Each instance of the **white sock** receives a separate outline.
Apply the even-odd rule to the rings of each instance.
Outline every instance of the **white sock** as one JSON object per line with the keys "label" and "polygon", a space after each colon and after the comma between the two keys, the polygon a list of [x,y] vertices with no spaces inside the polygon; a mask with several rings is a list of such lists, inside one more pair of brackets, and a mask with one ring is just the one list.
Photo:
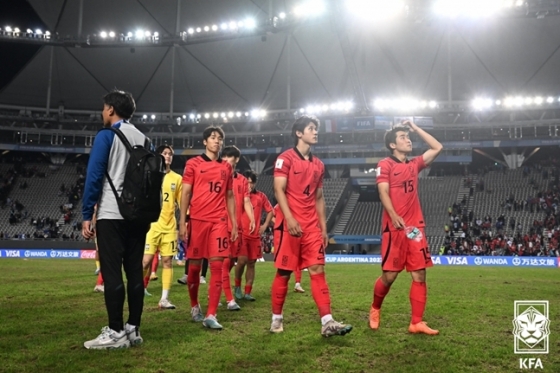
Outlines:
{"label": "white sock", "polygon": [[278,315],[277,314],[273,314],[272,317],[272,321],[274,321],[278,319],[283,319],[283,315],[282,314]]}
{"label": "white sock", "polygon": [[154,272],[151,273],[152,276],[156,276],[157,274]]}
{"label": "white sock", "polygon": [[135,330],[136,326],[132,325],[127,323],[126,325],[125,323],[125,330]]}
{"label": "white sock", "polygon": [[322,317],[321,316],[321,321],[322,325],[324,325],[330,321],[334,319],[333,318],[331,314],[328,314],[326,315]]}
{"label": "white sock", "polygon": [[301,287],[301,284],[298,282],[296,282],[295,285],[296,289],[298,287]]}
{"label": "white sock", "polygon": [[164,300],[168,298],[169,290],[169,289],[165,290],[162,290],[162,293],[161,300]]}

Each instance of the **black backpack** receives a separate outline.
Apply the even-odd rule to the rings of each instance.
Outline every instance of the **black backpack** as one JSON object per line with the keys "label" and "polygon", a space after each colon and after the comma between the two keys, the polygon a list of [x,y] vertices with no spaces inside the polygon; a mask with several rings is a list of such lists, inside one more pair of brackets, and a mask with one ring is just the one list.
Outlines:
{"label": "black backpack", "polygon": [[111,127],[102,129],[103,130],[112,130],[119,138],[126,148],[130,156],[126,169],[121,196],[119,196],[115,187],[107,171],[105,173],[107,179],[113,191],[118,204],[119,210],[124,219],[132,222],[136,224],[147,224],[157,221],[160,215],[162,204],[162,195],[161,189],[165,172],[165,162],[163,156],[154,153],[149,150],[150,145],[150,141],[146,138],[145,146],[132,146],[124,134],[118,129]]}

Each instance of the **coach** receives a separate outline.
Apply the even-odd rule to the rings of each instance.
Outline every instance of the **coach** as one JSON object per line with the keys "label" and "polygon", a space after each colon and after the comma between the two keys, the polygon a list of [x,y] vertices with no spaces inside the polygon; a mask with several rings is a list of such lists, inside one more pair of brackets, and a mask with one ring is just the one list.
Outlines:
{"label": "coach", "polygon": [[[127,149],[113,131],[100,131],[96,137],[89,159],[82,208],[83,219],[82,234],[86,241],[96,236],[91,223],[95,203],[98,204],[96,229],[101,269],[105,283],[104,295],[109,323],[98,337],[84,343],[84,347],[90,349],[106,349],[123,348],[142,343],[139,329],[143,307],[144,296],[142,262],[146,234],[149,228],[148,224],[140,226],[124,220],[120,212],[115,195],[105,175],[109,175],[118,193],[122,191],[125,172],[129,156]],[[128,122],[137,108],[130,93],[114,90],[103,96],[104,104],[102,114],[103,126],[119,129],[126,137],[132,146],[139,145],[145,146],[150,142],[136,127]],[[123,266],[126,274],[129,314],[128,322],[124,326],[123,309],[125,297],[125,291],[121,270]]]}

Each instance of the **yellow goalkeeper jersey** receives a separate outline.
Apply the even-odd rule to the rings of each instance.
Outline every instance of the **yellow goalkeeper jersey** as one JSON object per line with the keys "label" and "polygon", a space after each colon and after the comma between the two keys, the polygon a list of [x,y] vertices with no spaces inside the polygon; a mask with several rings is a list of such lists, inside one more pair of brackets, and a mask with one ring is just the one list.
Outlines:
{"label": "yellow goalkeeper jersey", "polygon": [[180,206],[182,190],[182,176],[173,171],[169,171],[165,176],[162,185],[162,209],[158,221],[151,224],[151,230],[162,232],[171,232],[175,233],[177,229],[177,225],[175,213],[176,208]]}

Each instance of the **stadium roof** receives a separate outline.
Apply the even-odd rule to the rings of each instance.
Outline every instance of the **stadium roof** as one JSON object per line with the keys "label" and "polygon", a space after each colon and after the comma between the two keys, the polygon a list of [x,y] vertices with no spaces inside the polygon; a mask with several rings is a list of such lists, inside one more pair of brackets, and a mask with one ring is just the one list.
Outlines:
{"label": "stadium roof", "polygon": [[[452,96],[454,100],[468,100],[481,95],[497,97],[513,94],[558,94],[560,85],[560,16],[537,18],[488,17],[476,20],[455,19],[450,21],[429,17],[421,21],[404,18],[390,20],[361,18],[339,11],[328,11],[322,15],[300,22],[296,27],[269,34],[175,46],[174,112],[265,109],[287,109],[287,83],[290,70],[290,107],[294,109],[312,104],[358,99],[361,94],[369,104],[374,98],[408,96],[444,101],[448,99],[448,68],[447,29],[449,33],[452,79]],[[69,46],[42,46],[0,91],[0,104],[44,107],[46,103],[51,52],[53,57],[51,107],[56,108],[61,103],[69,109],[98,109],[101,95],[113,87],[130,91],[137,98],[139,111],[169,112],[173,47],[168,46],[80,48]],[[121,32],[140,29],[175,35],[177,2],[172,0],[84,0],[82,35],[99,34],[101,30]],[[294,6],[297,1],[237,0],[183,1],[180,13],[180,30],[253,17],[259,20],[271,18],[270,9],[275,14]],[[28,0],[48,29],[60,36],[77,35],[80,1],[54,0]]]}

